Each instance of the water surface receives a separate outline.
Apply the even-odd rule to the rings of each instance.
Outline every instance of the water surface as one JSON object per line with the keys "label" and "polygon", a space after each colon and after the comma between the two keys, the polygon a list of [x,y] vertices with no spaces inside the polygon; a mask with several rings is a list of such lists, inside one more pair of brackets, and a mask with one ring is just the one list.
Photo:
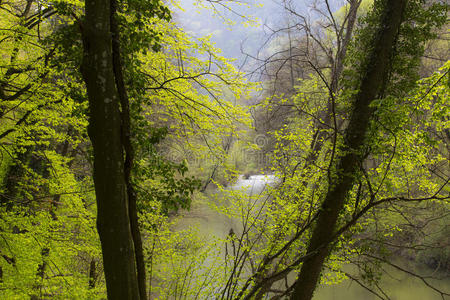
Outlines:
{"label": "water surface", "polygon": [[[185,228],[188,226],[197,226],[201,235],[208,239],[214,236],[221,238],[225,238],[229,233],[231,228],[237,233],[241,227],[239,220],[233,219],[217,212],[205,203],[199,203],[193,205],[192,209],[184,215],[176,227],[181,228]],[[442,300],[441,295],[437,293],[427,286],[419,279],[386,265],[387,274],[383,276],[380,285],[391,300]],[[353,281],[349,280],[345,280],[339,284],[334,285],[320,286],[315,293],[314,300],[374,300],[379,298]],[[234,190],[244,190],[250,195],[258,195],[265,189],[268,184],[274,184],[277,178],[273,175],[254,175],[247,178],[241,175],[238,179],[229,189]],[[404,268],[414,269],[421,274],[432,274],[433,270],[408,261],[399,259],[397,263]],[[433,285],[447,292],[450,292],[450,277],[440,281],[430,280]],[[352,267],[348,267],[350,272]],[[445,300],[450,300],[449,296]]]}

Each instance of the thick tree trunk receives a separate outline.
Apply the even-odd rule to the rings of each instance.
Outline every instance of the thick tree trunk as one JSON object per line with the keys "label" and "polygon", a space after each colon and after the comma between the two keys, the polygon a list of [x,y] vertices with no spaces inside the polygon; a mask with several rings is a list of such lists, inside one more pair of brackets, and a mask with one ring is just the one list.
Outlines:
{"label": "thick tree trunk", "polygon": [[335,162],[335,173],[324,201],[307,251],[312,256],[303,263],[299,277],[295,285],[291,299],[300,300],[311,299],[320,277],[323,265],[330,252],[330,243],[333,237],[339,215],[343,208],[346,197],[353,186],[356,172],[363,158],[362,148],[372,115],[372,110],[369,106],[374,99],[381,94],[385,83],[390,64],[390,59],[392,55],[407,0],[387,0],[380,19],[381,23],[372,43],[373,47],[368,56],[367,68],[358,88],[359,92],[355,97],[352,115],[344,139],[344,145],[341,151],[342,155]]}
{"label": "thick tree trunk", "polygon": [[84,56],[81,70],[86,84],[89,100],[90,114],[89,135],[93,145],[94,153],[94,180],[97,203],[97,226],[101,242],[108,299],[124,300],[129,299],[139,299],[139,293],[136,268],[135,252],[128,211],[128,204],[127,189],[124,172],[124,156],[122,144],[121,125],[121,118],[119,108],[119,97],[115,82],[113,67],[111,31],[110,24],[110,0],[85,0],[85,7],[86,18],[83,28],[83,34]]}

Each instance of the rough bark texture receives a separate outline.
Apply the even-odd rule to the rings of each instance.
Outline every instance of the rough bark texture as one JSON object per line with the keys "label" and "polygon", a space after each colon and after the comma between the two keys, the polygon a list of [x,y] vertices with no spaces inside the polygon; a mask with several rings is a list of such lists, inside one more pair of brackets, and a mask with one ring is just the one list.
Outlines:
{"label": "rough bark texture", "polygon": [[119,97],[115,82],[112,54],[112,45],[110,23],[110,0],[85,0],[85,7],[86,18],[83,27],[83,34],[84,56],[81,70],[86,84],[89,100],[90,115],[89,134],[94,150],[94,180],[97,203],[97,226],[101,242],[108,299],[112,300],[139,299],[139,293],[135,260],[135,252],[131,230],[128,209],[127,189],[124,172],[124,159],[122,147],[121,118],[119,107]]}
{"label": "rough bark texture", "polygon": [[368,55],[368,64],[358,90],[360,91],[355,97],[352,115],[345,136],[342,154],[336,161],[336,169],[333,182],[330,182],[330,187],[322,205],[320,214],[307,250],[312,256],[304,262],[293,292],[291,299],[300,300],[311,299],[320,277],[323,264],[330,252],[330,243],[333,237],[339,215],[343,208],[346,197],[353,186],[356,172],[359,164],[363,158],[360,150],[365,138],[372,115],[372,111],[369,105],[382,91],[389,68],[389,64],[393,51],[407,0],[387,0],[380,19],[381,23],[378,32],[374,35],[372,51]]}
{"label": "rough bark texture", "polygon": [[117,0],[111,0],[111,15],[112,51],[113,67],[115,79],[121,106],[121,123],[122,143],[125,151],[124,172],[124,176],[127,189],[128,203],[131,231],[135,250],[138,284],[140,296],[141,300],[146,300],[146,278],[145,265],[142,242],[139,226],[137,208],[137,197],[131,179],[131,171],[133,167],[134,156],[134,152],[131,141],[131,133],[129,99],[124,81],[123,70],[123,66],[121,56],[120,40],[119,27],[116,18],[117,4]]}

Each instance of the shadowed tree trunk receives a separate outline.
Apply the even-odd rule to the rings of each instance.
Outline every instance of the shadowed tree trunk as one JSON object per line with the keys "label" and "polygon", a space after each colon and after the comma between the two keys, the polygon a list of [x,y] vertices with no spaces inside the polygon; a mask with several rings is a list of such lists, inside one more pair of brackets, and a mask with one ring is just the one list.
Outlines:
{"label": "shadowed tree trunk", "polygon": [[303,264],[291,298],[297,300],[310,300],[318,283],[323,265],[330,252],[330,242],[333,238],[336,228],[338,217],[344,207],[345,199],[354,184],[355,176],[359,165],[363,159],[362,148],[373,112],[369,105],[372,101],[382,94],[389,68],[403,14],[407,0],[386,0],[381,14],[379,28],[373,37],[371,50],[367,57],[367,65],[358,88],[359,93],[355,96],[351,118],[344,137],[344,144],[341,150],[341,155],[336,160],[334,167],[335,173],[325,198],[307,250],[309,257]]}
{"label": "shadowed tree trunk", "polygon": [[81,70],[88,91],[90,114],[89,135],[93,145],[94,153],[94,180],[97,203],[97,227],[101,242],[108,299],[124,300],[129,299],[140,299],[139,295],[134,244],[131,230],[128,206],[127,185],[125,180],[124,157],[122,144],[121,117],[119,107],[119,97],[114,74],[112,52],[111,25],[110,21],[111,13],[111,4],[109,0],[85,0],[85,11],[86,17],[83,26],[83,39],[84,55]]}
{"label": "shadowed tree trunk", "polygon": [[121,54],[119,26],[116,19],[117,7],[117,0],[110,0],[111,8],[110,16],[112,39],[112,54],[114,75],[120,101],[121,113],[121,131],[123,148],[125,152],[124,169],[124,177],[127,188],[128,206],[131,230],[135,251],[138,285],[141,300],[147,300],[146,289],[146,276],[145,265],[141,235],[139,228],[137,206],[137,196],[131,180],[131,172],[133,167],[134,157],[134,152],[131,140],[131,126],[129,102],[128,96],[124,80],[123,69]]}
{"label": "shadowed tree trunk", "polygon": [[92,258],[90,262],[89,273],[89,287],[90,289],[95,288],[96,280],[96,261],[93,259]]}

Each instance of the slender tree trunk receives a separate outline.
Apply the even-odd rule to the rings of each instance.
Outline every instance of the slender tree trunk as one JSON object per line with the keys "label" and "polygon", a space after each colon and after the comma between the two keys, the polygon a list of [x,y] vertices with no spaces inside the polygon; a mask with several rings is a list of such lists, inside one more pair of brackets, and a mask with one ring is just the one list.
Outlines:
{"label": "slender tree trunk", "polygon": [[335,164],[335,173],[324,201],[306,253],[313,255],[303,263],[303,264],[291,298],[297,300],[311,299],[318,283],[323,265],[330,252],[330,243],[333,237],[339,215],[343,208],[346,197],[353,186],[358,167],[363,158],[361,151],[372,115],[372,110],[369,106],[374,99],[381,94],[385,83],[390,64],[390,59],[392,55],[407,0],[386,0],[380,20],[380,25],[378,31],[374,36],[372,43],[373,47],[368,56],[367,68],[358,88],[359,92],[355,97],[352,115],[344,139],[344,146]]}
{"label": "slender tree trunk", "polygon": [[138,284],[140,296],[141,300],[147,300],[146,277],[145,264],[143,251],[142,240],[139,228],[137,205],[137,196],[131,180],[131,172],[133,167],[134,157],[134,151],[131,140],[131,132],[129,100],[124,80],[121,53],[119,27],[116,19],[117,5],[117,0],[111,0],[111,13],[110,17],[112,38],[112,54],[114,75],[121,106],[121,125],[122,143],[125,151],[124,172],[124,176],[127,189],[128,202],[129,206],[128,208],[129,212],[131,231],[135,250]]}
{"label": "slender tree trunk", "polygon": [[37,271],[36,274],[36,282],[33,288],[36,292],[36,294],[32,294],[30,297],[31,300],[35,300],[42,299],[42,289],[44,285],[45,275],[48,264],[48,258],[50,253],[50,249],[46,247],[44,247],[41,251],[41,253],[42,263],[38,265]]}
{"label": "slender tree trunk", "polygon": [[339,80],[341,76],[343,69],[347,50],[353,34],[353,31],[357,17],[357,13],[362,0],[351,0],[349,4],[349,12],[347,18],[347,22],[345,32],[345,36],[339,44],[340,46],[337,54],[335,59],[332,63],[332,69],[331,82],[330,87],[331,93],[336,94],[339,90]]}
{"label": "slender tree trunk", "polygon": [[139,294],[136,266],[135,252],[129,217],[127,187],[125,180],[124,163],[124,155],[122,145],[121,118],[119,107],[119,96],[115,81],[113,66],[111,30],[110,22],[111,4],[109,0],[85,0],[85,22],[83,26],[83,37],[84,55],[81,69],[88,92],[90,113],[89,135],[94,148],[94,180],[97,204],[97,226],[101,243],[108,299],[113,300],[140,299]]}
{"label": "slender tree trunk", "polygon": [[95,288],[96,280],[96,261],[92,258],[90,262],[89,273],[89,289],[91,289]]}
{"label": "slender tree trunk", "polygon": [[[329,128],[333,128],[333,104],[334,98],[339,94],[339,80],[341,77],[347,50],[353,34],[353,31],[357,17],[357,13],[362,0],[352,0],[349,4],[349,10],[345,32],[345,36],[337,43],[340,45],[336,57],[330,58],[331,68],[331,81],[329,85],[327,109],[323,112],[321,117],[322,121],[317,123],[317,129],[313,136],[310,152],[305,161],[305,166],[309,165],[315,161],[321,152],[324,142],[327,138],[328,133],[327,132]],[[338,130],[339,126],[333,129]]]}

